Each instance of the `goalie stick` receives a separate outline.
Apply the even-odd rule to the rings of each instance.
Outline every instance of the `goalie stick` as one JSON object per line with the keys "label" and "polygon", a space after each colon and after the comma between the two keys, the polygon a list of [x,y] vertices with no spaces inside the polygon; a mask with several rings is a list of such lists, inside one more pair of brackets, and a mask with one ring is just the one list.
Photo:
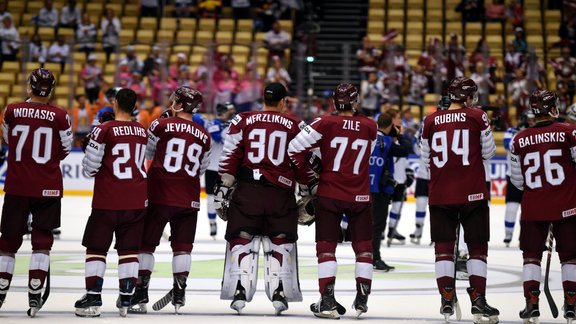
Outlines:
{"label": "goalie stick", "polygon": [[548,303],[554,318],[557,318],[559,313],[556,305],[550,291],[549,284],[549,276],[551,259],[553,246],[553,225],[550,223],[548,236],[547,241],[547,250],[548,250],[546,266],[544,282],[544,292]]}
{"label": "goalie stick", "polygon": [[171,289],[168,293],[156,302],[154,303],[152,307],[154,311],[158,311],[162,309],[172,301],[172,294],[173,290]]}
{"label": "goalie stick", "polygon": [[[46,279],[44,292],[42,296],[42,306],[45,304],[50,294],[50,268],[49,266]],[[29,316],[32,316],[32,311],[30,307],[27,312],[28,317]]]}

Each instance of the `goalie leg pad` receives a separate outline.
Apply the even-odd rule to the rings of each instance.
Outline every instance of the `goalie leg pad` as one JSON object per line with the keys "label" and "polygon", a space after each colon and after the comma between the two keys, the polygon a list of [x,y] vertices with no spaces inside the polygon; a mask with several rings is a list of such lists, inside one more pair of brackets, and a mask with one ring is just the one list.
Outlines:
{"label": "goalie leg pad", "polygon": [[264,273],[265,279],[265,287],[268,298],[272,301],[274,292],[278,289],[281,280],[285,297],[288,302],[297,302],[302,301],[302,294],[300,288],[298,274],[298,264],[297,247],[296,243],[288,243],[285,239],[277,238],[271,239],[267,237],[262,237],[262,243],[265,261],[265,269]]}
{"label": "goalie leg pad", "polygon": [[245,244],[240,244],[230,247],[230,242],[227,242],[224,269],[220,299],[225,300],[233,300],[238,281],[239,281],[245,290],[247,303],[251,301],[256,289],[258,270],[258,261],[261,237],[256,235],[252,240]]}

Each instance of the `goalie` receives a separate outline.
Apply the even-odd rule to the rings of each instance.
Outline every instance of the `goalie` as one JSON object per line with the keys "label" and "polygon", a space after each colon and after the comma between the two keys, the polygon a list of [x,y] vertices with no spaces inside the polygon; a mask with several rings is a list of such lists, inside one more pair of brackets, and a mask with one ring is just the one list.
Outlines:
{"label": "goalie", "polygon": [[296,181],[305,185],[300,186],[301,194],[305,196],[313,194],[315,187],[314,173],[308,168],[295,169],[288,159],[287,145],[296,135],[304,125],[302,121],[282,113],[286,109],[287,101],[287,92],[283,85],[274,82],[264,89],[264,111],[245,112],[236,116],[231,122],[219,163],[220,180],[215,187],[215,205],[218,215],[228,222],[225,235],[227,242],[224,273],[220,299],[232,300],[230,307],[240,313],[247,302],[251,301],[256,289],[259,251],[262,246],[265,262],[265,287],[268,298],[272,301],[276,316],[288,309],[288,302],[302,301],[298,278],[296,241],[298,210],[294,193]]}

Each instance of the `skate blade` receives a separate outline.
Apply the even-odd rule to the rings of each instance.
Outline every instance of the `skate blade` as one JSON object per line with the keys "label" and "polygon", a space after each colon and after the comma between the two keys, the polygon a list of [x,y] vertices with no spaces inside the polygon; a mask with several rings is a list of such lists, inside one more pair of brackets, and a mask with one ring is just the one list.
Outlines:
{"label": "skate blade", "polygon": [[405,245],[406,243],[406,241],[404,240],[395,240],[395,239],[391,241],[388,244],[388,246],[393,245]]}
{"label": "skate blade", "polygon": [[230,306],[230,308],[236,311],[237,311],[238,315],[240,315],[242,311],[242,310],[245,306],[246,302],[242,300],[236,300],[238,301],[233,301]]}
{"label": "skate blade", "polygon": [[100,307],[98,306],[91,306],[93,307],[83,308],[76,308],[75,313],[76,316],[81,317],[99,317],[100,315]]}
{"label": "skate blade", "polygon": [[367,310],[360,309],[356,309],[356,318],[358,318],[363,314],[367,312]]}
{"label": "skate blade", "polygon": [[315,314],[313,315],[319,318],[334,319],[340,319],[340,315],[337,310],[331,310],[333,311],[328,311],[316,312],[312,313]]}
{"label": "skate blade", "polygon": [[499,323],[499,319],[497,315],[491,316],[485,316],[481,314],[473,314],[474,320],[473,322],[476,324],[495,324]]}
{"label": "skate blade", "polygon": [[177,315],[181,315],[180,310],[179,312],[180,308],[184,305],[174,305],[175,309],[175,314]]}
{"label": "skate blade", "polygon": [[456,273],[456,280],[468,280],[469,278],[469,274],[464,272],[458,271]]}
{"label": "skate blade", "polygon": [[272,303],[275,310],[275,315],[281,315],[282,312],[287,310],[288,308],[288,306],[283,303],[279,301],[273,301]]}
{"label": "skate blade", "polygon": [[421,239],[419,238],[412,238],[410,239],[411,243],[412,243],[416,245],[420,245],[421,241]]}
{"label": "skate blade", "polygon": [[523,323],[526,324],[539,324],[540,322],[538,317],[533,317],[531,318],[523,319]]}
{"label": "skate blade", "polygon": [[34,317],[35,317],[38,312],[40,309],[41,308],[32,307],[31,309],[30,307],[27,313],[28,316],[33,318]]}
{"label": "skate blade", "polygon": [[122,307],[120,308],[119,309],[119,315],[122,317],[126,317],[128,313],[128,307]]}
{"label": "skate blade", "polygon": [[130,306],[129,308],[128,306],[128,313],[131,314],[146,314],[147,312],[147,306],[145,303],[141,303],[139,304]]}

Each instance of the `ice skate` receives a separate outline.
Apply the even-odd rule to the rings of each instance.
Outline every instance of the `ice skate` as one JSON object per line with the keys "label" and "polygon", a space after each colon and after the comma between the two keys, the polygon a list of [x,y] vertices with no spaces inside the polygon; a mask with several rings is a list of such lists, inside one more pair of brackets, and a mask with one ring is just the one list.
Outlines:
{"label": "ice skate", "polygon": [[404,245],[405,243],[405,237],[398,233],[395,228],[389,228],[387,239],[387,246],[389,247],[392,245]]}
{"label": "ice skate", "polygon": [[357,293],[354,301],[352,306],[356,311],[357,312],[356,316],[360,318],[361,314],[366,313],[368,309],[367,303],[369,292],[370,294],[370,288],[368,284],[366,283],[360,283],[357,287]]}
{"label": "ice skate", "polygon": [[231,303],[230,308],[236,311],[240,315],[242,311],[242,310],[245,306],[246,302],[246,297],[245,290],[242,285],[238,282],[234,296],[233,300]]}
{"label": "ice skate", "polygon": [[512,240],[512,233],[507,233],[506,232],[505,237],[503,241],[506,246],[506,247],[510,247],[510,244]]}
{"label": "ice skate", "polygon": [[128,309],[128,313],[133,314],[147,314],[147,304],[149,301],[148,294],[148,290],[150,278],[149,276],[141,276],[139,279],[140,284],[136,285],[135,291],[131,299],[131,303]]}
{"label": "ice skate", "polygon": [[345,315],[345,309],[335,300],[334,295],[334,284],[332,283],[327,285],[326,289],[326,293],[322,295],[319,301],[310,305],[310,310],[315,314],[313,315],[320,318],[335,319],[339,319],[341,315]]}
{"label": "ice skate", "polygon": [[179,314],[180,307],[184,306],[186,298],[185,297],[185,290],[187,286],[186,283],[187,277],[182,275],[174,275],[174,280],[172,294],[172,304],[174,305],[176,314]]}
{"label": "ice skate", "polygon": [[467,270],[467,266],[468,256],[466,255],[462,255],[457,257],[456,264],[456,279],[459,280],[468,280],[469,275]]}
{"label": "ice skate", "polygon": [[28,315],[31,317],[35,317],[35,316],[42,307],[43,305],[42,306],[41,290],[37,291],[39,292],[33,293],[28,292],[29,306],[29,310]]}
{"label": "ice skate", "polygon": [[120,294],[117,300],[117,301],[116,305],[119,311],[119,315],[122,317],[126,317],[128,313],[128,308],[130,307],[132,295],[130,295]]}
{"label": "ice skate", "polygon": [[478,294],[474,288],[470,287],[466,289],[470,297],[472,306],[471,308],[471,312],[474,318],[474,324],[494,324],[499,323],[498,317],[499,313],[498,309],[494,308],[487,304],[484,294]]}
{"label": "ice skate", "polygon": [[530,323],[537,324],[539,323],[539,318],[540,314],[539,309],[539,297],[540,291],[530,291],[530,297],[526,299],[526,305],[524,309],[519,313],[520,318],[523,319],[523,323],[526,324]]}
{"label": "ice skate", "polygon": [[55,228],[57,229],[52,229],[52,233],[54,237],[54,239],[60,239],[61,232],[60,228]]}
{"label": "ice skate", "polygon": [[275,310],[275,315],[279,315],[284,311],[288,309],[288,303],[285,297],[285,295],[283,289],[281,281],[279,285],[279,286],[274,293],[272,297],[272,303]]}
{"label": "ice skate", "polygon": [[396,268],[393,266],[391,266],[387,264],[382,260],[375,260],[373,263],[373,269],[377,271],[388,272],[393,270]]}
{"label": "ice skate", "polygon": [[564,312],[564,317],[567,321],[567,324],[569,324],[576,323],[576,291],[567,291],[569,292],[565,292],[565,299],[563,308]]}
{"label": "ice skate", "polygon": [[455,287],[444,287],[441,291],[441,305],[440,312],[444,317],[445,321],[448,323],[451,316],[456,313],[456,319],[459,320],[461,319],[461,312],[455,293]]}
{"label": "ice skate", "polygon": [[416,228],[414,232],[415,233],[410,234],[410,239],[411,243],[418,245],[420,245],[421,237],[422,239],[423,228],[421,224],[416,224]]}
{"label": "ice skate", "polygon": [[81,317],[100,317],[100,308],[102,305],[101,294],[94,294],[86,293],[80,300],[76,301],[75,306],[76,310],[75,311],[75,315]]}
{"label": "ice skate", "polygon": [[216,239],[217,231],[217,224],[215,220],[210,220],[210,236],[214,239]]}
{"label": "ice skate", "polygon": [[[0,290],[0,309],[5,302],[5,299],[7,294],[7,290]],[[0,285],[6,284],[6,287],[8,284],[8,280],[4,279],[0,279]]]}

